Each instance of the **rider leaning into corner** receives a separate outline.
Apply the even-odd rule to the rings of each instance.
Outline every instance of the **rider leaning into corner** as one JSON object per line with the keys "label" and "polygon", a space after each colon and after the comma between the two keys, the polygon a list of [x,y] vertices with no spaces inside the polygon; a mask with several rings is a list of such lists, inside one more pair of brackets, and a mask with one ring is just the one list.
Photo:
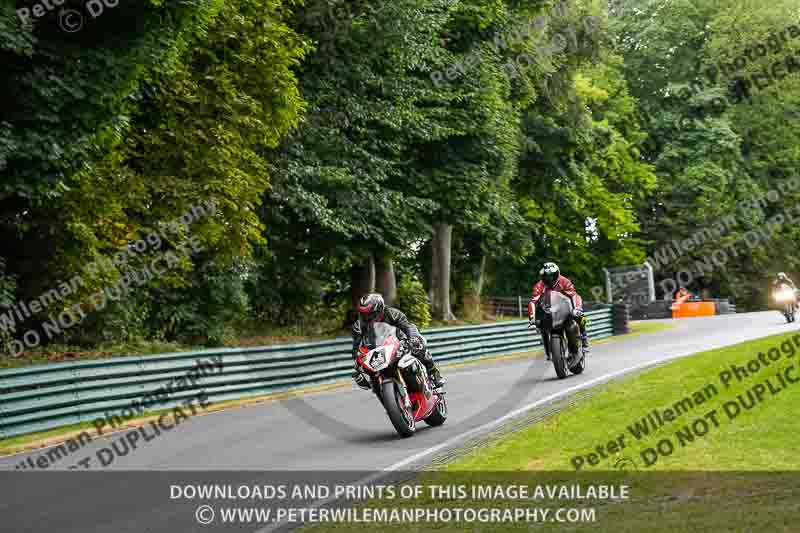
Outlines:
{"label": "rider leaning into corner", "polygon": [[[586,327],[586,319],[583,312],[582,299],[569,279],[561,275],[559,267],[554,262],[546,262],[539,273],[539,281],[533,286],[532,295],[528,308],[530,321],[533,325],[535,318],[535,306],[546,290],[550,290],[560,292],[569,297],[573,304],[573,317],[579,326],[581,342],[584,356],[589,355],[589,342]],[[549,351],[549,334],[539,327],[541,333],[547,360],[552,360]]]}
{"label": "rider leaning into corner", "polygon": [[[353,325],[352,331],[353,341],[352,356],[355,361],[357,357],[359,348],[375,322],[383,322],[395,327],[403,333],[409,340],[412,355],[423,363],[433,382],[434,389],[441,390],[445,383],[434,362],[426,342],[415,325],[409,321],[405,314],[398,309],[386,306],[383,298],[380,294],[372,293],[362,297],[358,307],[358,319]],[[371,389],[369,381],[356,364],[353,374],[353,379],[358,386],[364,389]]]}
{"label": "rider leaning into corner", "polygon": [[790,287],[794,291],[798,290],[797,289],[793,281],[783,272],[779,272],[776,279],[773,284],[773,289],[776,290],[780,289],[785,286]]}

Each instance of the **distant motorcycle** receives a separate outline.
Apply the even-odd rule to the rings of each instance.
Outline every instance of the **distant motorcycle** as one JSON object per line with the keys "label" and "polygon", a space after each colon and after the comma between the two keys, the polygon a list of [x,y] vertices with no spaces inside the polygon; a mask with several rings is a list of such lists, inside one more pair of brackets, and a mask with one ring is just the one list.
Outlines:
{"label": "distant motorcycle", "polygon": [[[553,365],[560,380],[566,378],[568,374],[567,370],[574,374],[580,374],[586,369],[586,359],[583,353],[579,333],[579,326],[572,317],[573,305],[572,300],[560,292],[547,290],[538,301],[535,310],[535,321],[537,328],[549,334],[549,349]],[[574,339],[574,346],[569,346],[569,338]]]}
{"label": "distant motorcycle", "polygon": [[382,403],[394,428],[403,437],[410,437],[416,432],[416,422],[424,421],[431,426],[443,425],[447,417],[447,405],[443,393],[435,392],[432,381],[424,365],[412,355],[408,338],[399,339],[397,328],[383,322],[375,322],[372,327],[369,344],[360,346],[356,362],[370,378],[373,391]]}
{"label": "distant motorcycle", "polygon": [[788,286],[784,286],[774,291],[773,296],[776,302],[782,306],[782,310],[781,311],[788,323],[795,322],[796,297],[795,290]]}

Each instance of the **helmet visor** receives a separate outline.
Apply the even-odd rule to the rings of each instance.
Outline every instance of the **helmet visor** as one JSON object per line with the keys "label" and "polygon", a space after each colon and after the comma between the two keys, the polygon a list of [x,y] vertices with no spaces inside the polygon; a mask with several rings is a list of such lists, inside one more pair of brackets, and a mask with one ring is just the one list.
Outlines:
{"label": "helmet visor", "polygon": [[375,321],[379,316],[379,311],[373,307],[375,306],[371,306],[367,308],[359,307],[359,316],[362,321],[366,323],[370,323]]}
{"label": "helmet visor", "polygon": [[547,287],[551,288],[555,285],[558,279],[558,272],[549,272],[545,271],[542,276],[542,279]]}

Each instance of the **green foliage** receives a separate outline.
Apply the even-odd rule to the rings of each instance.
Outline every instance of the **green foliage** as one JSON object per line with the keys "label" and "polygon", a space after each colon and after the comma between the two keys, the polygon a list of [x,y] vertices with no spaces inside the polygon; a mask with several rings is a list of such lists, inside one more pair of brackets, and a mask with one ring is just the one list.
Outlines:
{"label": "green foliage", "polygon": [[[794,225],[787,225],[778,238],[760,242],[753,250],[742,244],[747,230],[764,226],[764,221],[792,205],[798,198],[794,192],[763,210],[738,208],[742,201],[762,195],[800,172],[798,153],[800,139],[790,118],[800,102],[800,75],[795,72],[760,89],[753,81],[749,99],[738,96],[730,82],[753,76],[800,49],[797,39],[763,57],[747,52],[792,23],[797,24],[796,4],[782,0],[765,5],[746,5],[732,0],[710,3],[685,0],[678,2],[646,2],[634,10],[620,11],[612,26],[625,61],[625,75],[647,121],[648,141],[642,152],[645,159],[654,163],[660,186],[637,209],[641,225],[640,237],[649,243],[648,251],[651,255],[667,243],[692,238],[697,232],[713,228],[724,217],[735,217],[735,224],[722,235],[695,247],[689,252],[660,262],[656,279],[672,276],[675,271],[686,270],[694,276],[693,288],[735,298],[740,309],[756,309],[766,302],[764,274],[798,267],[796,245],[800,234]],[[730,244],[740,251],[739,257],[730,257],[724,266],[705,273],[692,266]],[[727,73],[719,65],[734,63],[738,59],[746,59],[744,67]],[[708,76],[709,67],[718,66],[719,76]]]}
{"label": "green foliage", "polygon": [[153,310],[153,302],[147,301],[140,297],[135,296],[115,302],[110,302],[104,310],[91,318],[78,329],[68,331],[66,338],[71,342],[89,347],[97,343],[106,343],[115,342],[130,343],[140,341],[148,338],[147,320]]}
{"label": "green foliage", "polygon": [[16,287],[16,281],[14,277],[7,274],[6,271],[6,262],[4,258],[0,257],[0,306],[11,306],[15,300],[14,295]]}
{"label": "green foliage", "polygon": [[[600,282],[602,267],[638,263],[672,240],[682,240],[734,213],[738,219],[726,234],[659,263],[657,279],[685,269],[800,200],[799,190],[762,210],[739,211],[736,205],[800,174],[800,135],[794,121],[800,101],[800,75],[795,72],[752,91],[749,99],[715,107],[737,77],[751,77],[800,48],[800,38],[709,83],[707,69],[732,62],[798,19],[795,2],[782,0],[755,8],[735,0],[620,3],[486,0],[231,0],[121,2],[74,34],[60,30],[56,11],[23,26],[11,3],[0,6],[0,50],[4,98],[0,105],[0,309],[35,297],[82,271],[87,262],[114,255],[204,201],[216,209],[132,260],[127,270],[139,270],[192,237],[204,248],[70,330],[63,340],[83,345],[161,341],[217,344],[231,341],[240,330],[335,328],[344,321],[368,257],[393,257],[400,285],[398,304],[422,326],[431,319],[425,284],[431,280],[432,227],[451,226],[451,298],[461,315],[477,314],[480,295],[516,295],[528,292],[542,261],[555,260],[583,293]],[[789,224],[773,240],[694,280],[694,289],[735,297],[742,310],[765,302],[763,273],[800,270],[800,226]],[[121,267],[91,278],[62,305],[68,306],[117,281],[126,269]],[[65,0],[64,8],[84,9],[81,0]]]}
{"label": "green foliage", "polygon": [[511,295],[529,292],[542,261],[556,261],[581,292],[601,281],[601,266],[636,263],[644,259],[644,247],[638,231],[637,209],[656,186],[656,178],[650,165],[634,157],[636,147],[643,139],[635,115],[635,101],[629,94],[622,68],[624,64],[620,57],[603,48],[589,55],[576,57],[562,65],[550,84],[552,88],[523,115],[524,140],[519,165],[519,171],[513,182],[517,200],[531,226],[534,251],[521,264],[510,264],[503,258],[492,261],[491,270],[499,270],[492,278],[490,294]]}
{"label": "green foliage", "polygon": [[[16,280],[13,276],[6,274],[6,263],[4,258],[0,257],[0,312],[4,312],[15,303]],[[5,352],[6,343],[13,338],[14,330],[8,330],[5,328],[0,328],[0,353]]]}
{"label": "green foliage", "polygon": [[[34,298],[57,282],[80,273],[87,262],[116,254],[131,242],[162,231],[165,225],[202,202],[213,202],[216,209],[191,227],[192,236],[215,258],[191,257],[120,302],[108,307],[70,333],[83,339],[200,338],[217,344],[248,311],[242,281],[229,271],[263,241],[257,207],[269,184],[268,162],[261,156],[296,124],[303,107],[294,71],[310,46],[285,23],[297,6],[277,0],[240,0],[231,2],[207,1],[162,5],[159,1],[145,9],[119,6],[74,35],[65,34],[43,19],[33,28],[16,28],[5,12],[2,27],[29,38],[33,51],[17,44],[7,53],[33,55],[33,61],[11,61],[3,82],[12,98],[3,102],[4,122],[0,124],[0,221],[0,254],[8,258],[10,271],[20,278],[20,298]],[[172,234],[158,247],[138,256],[129,269],[140,269],[156,256],[185,242],[189,234]],[[116,281],[123,269],[86,282],[71,304]]]}
{"label": "green foliage", "polygon": [[249,297],[245,289],[247,272],[247,264],[237,264],[227,267],[213,261],[205,263],[195,271],[191,290],[187,292],[164,291],[154,296],[157,309],[151,319],[154,325],[163,325],[163,337],[167,340],[190,340],[208,345],[219,346],[232,338],[243,317],[249,314]]}
{"label": "green foliage", "polygon": [[431,306],[426,292],[421,282],[416,278],[412,276],[404,276],[398,284],[397,299],[394,305],[405,313],[409,319],[419,328],[427,328],[431,322]]}

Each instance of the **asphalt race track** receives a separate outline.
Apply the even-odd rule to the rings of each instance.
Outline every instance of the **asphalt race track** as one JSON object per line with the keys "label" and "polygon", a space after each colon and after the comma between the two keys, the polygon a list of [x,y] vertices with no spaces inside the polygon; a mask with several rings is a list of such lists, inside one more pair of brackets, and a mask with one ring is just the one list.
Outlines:
{"label": "asphalt race track", "polygon": [[[553,410],[553,404],[606,381],[678,357],[795,329],[777,311],[679,320],[672,329],[596,342],[585,374],[558,381],[551,364],[538,357],[484,362],[447,370],[449,417],[445,425],[434,429],[421,424],[415,437],[399,439],[381,407],[371,393],[353,388],[338,390],[191,417],[172,430],[115,458],[106,468],[65,471],[71,465],[123,440],[124,432],[94,440],[46,469],[16,470],[23,461],[35,460],[52,448],[0,459],[0,513],[3,518],[3,530],[18,533],[58,530],[62,533],[168,533],[201,531],[262,533],[293,530],[299,523],[275,522],[197,523],[205,502],[231,504],[225,501],[196,499],[173,494],[174,488],[205,485],[236,487],[320,483],[363,486],[382,482],[388,476],[414,475],[408,472],[442,459],[514,421],[518,424]],[[336,504],[328,500],[311,496],[293,504],[312,508]],[[257,502],[262,509],[283,505],[280,498]]]}
{"label": "asphalt race track", "polygon": [[[409,439],[399,439],[374,395],[354,387],[196,416],[123,457],[117,457],[108,469],[137,470],[359,470],[407,469],[417,467],[479,435],[495,429],[514,417],[607,380],[669,358],[682,356],[796,329],[794,324],[788,325],[777,311],[680,320],[669,330],[604,341],[594,344],[586,373],[558,381],[551,364],[540,357],[480,363],[444,371],[448,381],[449,417],[445,425],[435,429],[420,423],[416,435]],[[0,458],[0,470],[12,469],[30,455],[35,459],[43,451]],[[94,454],[95,449],[107,445],[108,439],[97,438],[81,450],[82,455]],[[49,470],[65,469],[71,464],[68,458],[52,466]]]}

